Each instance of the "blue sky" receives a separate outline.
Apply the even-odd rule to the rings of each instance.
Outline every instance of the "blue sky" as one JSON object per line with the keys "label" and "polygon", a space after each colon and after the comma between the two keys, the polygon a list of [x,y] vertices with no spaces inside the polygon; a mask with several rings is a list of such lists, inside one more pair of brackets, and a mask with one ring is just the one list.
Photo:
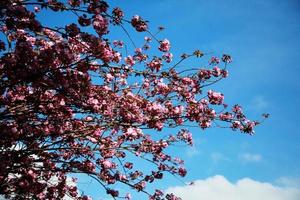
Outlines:
{"label": "blue sky", "polygon": [[[124,9],[127,18],[137,14],[150,21],[150,27],[154,30],[162,24],[167,29],[158,37],[170,39],[172,46],[172,51],[175,57],[184,53],[189,53],[196,49],[206,52],[212,52],[216,55],[229,54],[233,57],[234,61],[229,68],[229,78],[216,85],[214,89],[221,91],[225,94],[225,100],[230,106],[238,103],[243,106],[246,114],[253,119],[259,119],[261,114],[267,112],[272,116],[256,129],[256,134],[251,136],[228,130],[215,128],[205,131],[198,128],[192,128],[196,145],[190,149],[180,146],[174,148],[174,153],[186,160],[186,166],[189,171],[188,176],[181,181],[205,180],[216,175],[222,175],[229,183],[234,183],[246,177],[259,183],[267,182],[273,186],[289,183],[294,183],[293,187],[300,188],[300,132],[298,127],[300,120],[300,86],[299,81],[300,67],[299,63],[300,53],[300,2],[296,0],[241,0],[237,1],[229,0],[183,0],[179,1],[171,0],[119,0],[116,5]],[[78,186],[98,199],[103,196],[102,190],[98,191],[99,186],[95,183],[83,180]],[[167,177],[166,179],[155,185],[166,189],[172,186],[183,186],[182,182],[172,177]],[[182,67],[199,67],[207,62],[208,57],[201,60],[184,63]],[[111,32],[111,37],[116,39],[123,33],[117,32]],[[52,19],[47,19],[55,24],[61,17],[57,16]],[[142,37],[134,35],[135,40],[139,41]],[[63,18],[65,22],[72,19]],[[136,199],[145,198],[140,196]]]}

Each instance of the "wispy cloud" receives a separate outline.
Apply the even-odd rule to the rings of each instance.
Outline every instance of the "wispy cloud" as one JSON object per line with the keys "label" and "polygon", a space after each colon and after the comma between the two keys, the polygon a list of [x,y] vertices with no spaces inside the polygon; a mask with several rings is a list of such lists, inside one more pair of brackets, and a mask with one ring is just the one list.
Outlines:
{"label": "wispy cloud", "polygon": [[240,154],[239,157],[241,161],[246,162],[257,162],[261,161],[263,157],[261,157],[263,156],[259,154],[247,153],[242,153],[244,154]]}
{"label": "wispy cloud", "polygon": [[296,187],[300,188],[300,178],[288,177],[281,177],[277,179],[276,182],[278,184],[282,186],[295,187]]}
{"label": "wispy cloud", "polygon": [[210,154],[211,159],[214,163],[218,163],[222,161],[230,161],[230,159],[223,154],[219,152],[213,152],[212,154],[211,152],[211,156]]}
{"label": "wispy cloud", "polygon": [[250,105],[251,108],[257,110],[263,110],[267,108],[268,107],[268,103],[266,99],[264,98],[266,97],[260,96],[255,96]]}
{"label": "wispy cloud", "polygon": [[190,158],[191,158],[198,155],[203,153],[200,149],[201,145],[202,145],[207,142],[206,139],[203,139],[195,138],[193,142],[194,142],[193,146],[191,147],[187,147],[186,150],[186,156]]}
{"label": "wispy cloud", "polygon": [[193,185],[172,187],[166,190],[167,193],[173,193],[180,197],[184,200],[229,200],[252,200],[256,199],[271,200],[299,200],[300,194],[300,187],[289,187],[281,186],[283,187],[276,186],[271,183],[257,181],[249,178],[244,178],[239,180],[235,183],[231,182],[221,175],[217,175],[203,180],[199,180],[195,181]]}
{"label": "wispy cloud", "polygon": [[190,158],[200,154],[200,151],[198,149],[198,147],[197,149],[194,145],[193,147],[188,148],[186,152],[187,156]]}

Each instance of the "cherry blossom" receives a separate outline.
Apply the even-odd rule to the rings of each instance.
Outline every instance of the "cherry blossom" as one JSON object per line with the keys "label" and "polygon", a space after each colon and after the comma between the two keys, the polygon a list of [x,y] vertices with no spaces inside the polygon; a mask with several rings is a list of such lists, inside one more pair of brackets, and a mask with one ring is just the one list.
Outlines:
{"label": "cherry blossom", "polygon": [[[148,191],[148,185],[165,178],[167,174],[184,177],[189,172],[185,169],[183,160],[167,153],[175,143],[182,142],[193,146],[193,134],[184,126],[195,125],[203,129],[216,126],[224,127],[252,135],[259,122],[247,119],[241,106],[235,105],[231,108],[225,104],[223,93],[210,90],[209,86],[227,77],[232,57],[226,54],[220,57],[212,56],[205,67],[184,69],[180,67],[188,59],[203,59],[206,54],[199,50],[189,53],[184,53],[178,58],[172,55],[170,40],[159,38],[159,34],[152,34],[147,21],[137,14],[130,19],[119,7],[112,7],[104,0],[70,0],[66,1],[50,0],[1,0],[0,31],[3,36],[0,40],[0,100],[1,104],[0,117],[1,138],[0,143],[0,194],[9,199],[61,199],[70,198],[80,200],[91,200],[90,196],[85,195],[75,186],[68,181],[74,174],[84,174],[99,183],[99,191],[114,198],[133,199],[133,195],[116,189],[119,183],[132,190],[143,193],[151,200],[181,200],[173,194],[165,194],[160,190]],[[57,12],[68,17],[73,16],[71,23],[51,25],[44,22],[40,16],[51,18]],[[112,38],[113,27],[121,29],[127,38]],[[144,40],[135,42],[131,36],[133,30],[143,35]],[[135,157],[152,170],[147,171],[130,158]],[[159,27],[159,33],[164,29]],[[166,129],[177,127],[181,129]]]}
{"label": "cherry blossom", "polygon": [[213,90],[209,90],[208,93],[209,102],[214,105],[214,104],[218,104],[218,105],[222,104],[224,99],[224,95],[220,93],[212,91]]}
{"label": "cherry blossom", "polygon": [[140,16],[136,15],[132,18],[131,22],[132,26],[139,32],[143,32],[147,30],[148,29],[148,25],[147,24]]}
{"label": "cherry blossom", "polygon": [[159,50],[163,52],[168,52],[169,51],[171,46],[170,47],[170,43],[169,40],[165,39],[164,40],[160,42]]}

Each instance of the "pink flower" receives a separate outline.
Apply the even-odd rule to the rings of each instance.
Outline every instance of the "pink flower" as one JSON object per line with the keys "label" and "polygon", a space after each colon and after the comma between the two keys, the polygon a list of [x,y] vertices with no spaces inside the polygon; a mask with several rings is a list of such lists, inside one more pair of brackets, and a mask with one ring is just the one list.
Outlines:
{"label": "pink flower", "polygon": [[88,136],[86,137],[93,143],[97,143],[98,141],[98,140],[92,137]]}
{"label": "pink flower", "polygon": [[156,58],[154,59],[149,63],[147,65],[150,69],[154,71],[154,70],[159,71],[161,69],[162,63],[161,59]]}
{"label": "pink flower", "polygon": [[93,117],[89,116],[88,115],[85,119],[87,120],[85,121],[92,121],[93,119]]}
{"label": "pink flower", "polygon": [[120,53],[118,52],[114,52],[113,54],[113,58],[112,59],[115,63],[119,63],[121,61],[121,57],[122,58]]}
{"label": "pink flower", "polygon": [[66,105],[65,104],[65,103],[64,99],[61,99],[59,104],[62,106]]}
{"label": "pink flower", "polygon": [[71,6],[75,7],[80,6],[81,1],[79,0],[69,0],[68,2]]}
{"label": "pink flower", "polygon": [[124,164],[124,167],[128,169],[132,169],[133,167],[133,163],[127,162]]}
{"label": "pink flower", "polygon": [[240,122],[239,121],[235,121],[233,122],[231,127],[234,129],[240,129],[242,127]]}
{"label": "pink flower", "polygon": [[116,7],[118,8],[114,8],[113,12],[112,12],[114,17],[113,19],[114,23],[119,24],[121,23],[122,19],[124,17],[124,13],[123,12],[120,8]]}
{"label": "pink flower", "polygon": [[183,200],[181,198],[177,197],[172,193],[171,194],[167,194],[166,197],[167,200]]}
{"label": "pink flower", "polygon": [[86,161],[84,164],[86,169],[92,172],[95,172],[95,164],[94,163],[90,161]]}
{"label": "pink flower", "polygon": [[119,40],[114,40],[113,43],[115,47],[123,48],[122,47],[124,46],[124,42]]}
{"label": "pink flower", "polygon": [[224,121],[227,121],[233,119],[233,115],[231,113],[225,112],[227,113],[221,113],[219,116],[220,119]]}
{"label": "pink flower", "polygon": [[229,77],[228,76],[228,71],[226,70],[222,70],[221,73],[223,78]]}
{"label": "pink flower", "polygon": [[108,169],[114,168],[113,167],[113,163],[112,162],[108,160],[103,160],[105,161],[101,161],[103,162],[101,163],[103,167],[103,168]]}
{"label": "pink flower", "polygon": [[220,63],[220,59],[216,57],[211,57],[210,61],[208,62],[211,64],[219,64]]}
{"label": "pink flower", "polygon": [[254,135],[254,127],[259,123],[252,121],[246,120],[245,123],[245,125],[242,130],[243,131],[246,133],[248,133],[252,135],[253,133]]}
{"label": "pink flower", "polygon": [[148,28],[147,24],[146,23],[140,16],[136,15],[132,18],[131,22],[132,26],[139,32],[143,32],[147,30]]}
{"label": "pink flower", "polygon": [[173,55],[173,54],[168,52],[168,53],[163,54],[162,58],[168,63],[170,63],[172,61]]}
{"label": "pink flower", "polygon": [[217,77],[221,75],[221,69],[217,66],[215,66],[212,71],[213,76]]}
{"label": "pink flower", "polygon": [[127,193],[124,198],[126,199],[124,200],[131,200],[132,198],[130,193]]}
{"label": "pink flower", "polygon": [[144,38],[146,42],[150,42],[151,41],[151,37],[146,37],[148,36],[144,37]]}
{"label": "pink flower", "polygon": [[183,177],[185,176],[187,172],[185,168],[181,167],[178,169],[178,174]]}
{"label": "pink flower", "polygon": [[140,48],[136,48],[135,51],[136,54],[142,53],[142,49]]}
{"label": "pink flower", "polygon": [[180,106],[176,106],[173,111],[176,115],[178,115],[182,114],[182,113],[184,109],[184,108],[181,104]]}
{"label": "pink flower", "polygon": [[138,138],[143,134],[141,130],[142,129],[137,128],[133,128],[131,127],[127,129],[124,135],[125,135],[127,139],[131,141]]}
{"label": "pink flower", "polygon": [[102,133],[102,130],[99,128],[98,128],[93,132],[93,136],[96,137],[100,137]]}
{"label": "pink flower", "polygon": [[105,78],[107,82],[111,82],[114,78],[114,76],[112,74],[108,73],[107,73]]}
{"label": "pink flower", "polygon": [[37,177],[36,173],[32,170],[30,170],[26,173],[34,179]]}
{"label": "pink flower", "polygon": [[204,129],[207,128],[211,126],[211,122],[207,120],[203,120],[205,121],[201,121],[200,126],[203,130]]}
{"label": "pink flower", "polygon": [[241,106],[237,105],[235,105],[232,110],[234,113],[242,113],[242,109]]}
{"label": "pink flower", "polygon": [[95,17],[93,22],[93,26],[96,32],[101,36],[107,33],[108,33],[108,20],[105,18],[101,16],[103,15],[96,15],[96,17]]}
{"label": "pink flower", "polygon": [[140,182],[134,185],[135,189],[138,191],[139,191],[143,190],[146,186],[146,182],[144,181],[140,181]]}
{"label": "pink flower", "polygon": [[130,127],[131,128],[128,128],[125,134],[131,136],[136,137],[137,135],[137,133],[135,129]]}
{"label": "pink flower", "polygon": [[82,200],[92,200],[92,198],[88,196],[84,195],[82,198]]}
{"label": "pink flower", "polygon": [[211,76],[212,72],[210,70],[202,69],[201,69],[198,74],[198,77],[202,80],[206,80],[210,78],[211,78]]}
{"label": "pink flower", "polygon": [[189,144],[189,145],[193,145],[193,140],[192,135],[188,130],[184,129],[183,129],[179,131],[177,135],[177,138]]}
{"label": "pink flower", "polygon": [[213,90],[209,90],[208,93],[209,103],[214,105],[218,105],[222,104],[224,99],[224,95],[220,93],[212,91]]}
{"label": "pink flower", "polygon": [[164,40],[160,42],[159,50],[163,52],[168,52],[169,51],[171,46],[170,47],[170,43],[169,40],[165,39]]}
{"label": "pink flower", "polygon": [[118,176],[117,176],[119,180],[126,181],[128,181],[128,179],[126,175],[122,174],[118,174]]}
{"label": "pink flower", "polygon": [[106,62],[110,62],[114,57],[114,53],[113,53],[112,49],[106,46],[105,46],[103,50],[101,55],[101,59]]}
{"label": "pink flower", "polygon": [[125,59],[126,64],[130,66],[132,66],[136,63],[135,62],[132,56],[127,56]]}
{"label": "pink flower", "polygon": [[107,189],[106,193],[111,195],[113,197],[118,197],[119,195],[119,191],[111,189]]}

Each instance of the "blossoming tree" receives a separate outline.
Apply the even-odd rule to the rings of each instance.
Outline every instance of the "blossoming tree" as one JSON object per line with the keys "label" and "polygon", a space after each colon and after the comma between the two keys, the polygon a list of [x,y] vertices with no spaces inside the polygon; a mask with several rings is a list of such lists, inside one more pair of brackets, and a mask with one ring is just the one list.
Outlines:
{"label": "blossoming tree", "polygon": [[[150,32],[147,21],[137,15],[131,18],[126,17],[120,7],[110,8],[107,2],[100,0],[71,0],[67,1],[51,0],[0,0],[0,26],[1,31],[0,42],[0,129],[0,194],[10,199],[58,199],[69,198],[85,200],[91,198],[80,193],[74,184],[70,184],[67,178],[77,173],[82,173],[97,181],[107,194],[115,198],[131,199],[131,194],[123,194],[115,189],[111,189],[114,184],[120,183],[134,190],[144,193],[150,199],[180,199],[171,194],[164,194],[159,190],[149,193],[146,188],[147,184],[162,178],[165,173],[183,176],[187,173],[181,160],[165,153],[166,149],[174,143],[182,142],[193,145],[192,135],[183,125],[195,124],[204,129],[214,126],[226,127],[252,135],[254,126],[259,123],[247,120],[240,106],[236,105],[228,109],[222,93],[210,90],[209,86],[228,76],[226,67],[231,61],[230,55],[223,55],[220,59],[212,56],[205,69],[191,69],[180,71],[178,65],[187,59],[203,57],[205,54],[198,50],[183,55],[174,62],[170,42],[166,39],[161,39]],[[74,22],[65,26],[50,26],[39,20],[39,13],[54,15],[58,13],[70,13],[74,15]],[[121,27],[131,43],[127,44],[122,40],[109,41],[109,31],[112,26]],[[179,132],[153,140],[153,133],[161,131],[167,127],[183,127]],[[137,47],[127,31],[130,28],[145,35],[144,45]],[[129,159],[133,156],[150,163],[152,171],[147,173],[137,168],[135,163]],[[150,51],[158,52],[156,56],[151,56]]]}

